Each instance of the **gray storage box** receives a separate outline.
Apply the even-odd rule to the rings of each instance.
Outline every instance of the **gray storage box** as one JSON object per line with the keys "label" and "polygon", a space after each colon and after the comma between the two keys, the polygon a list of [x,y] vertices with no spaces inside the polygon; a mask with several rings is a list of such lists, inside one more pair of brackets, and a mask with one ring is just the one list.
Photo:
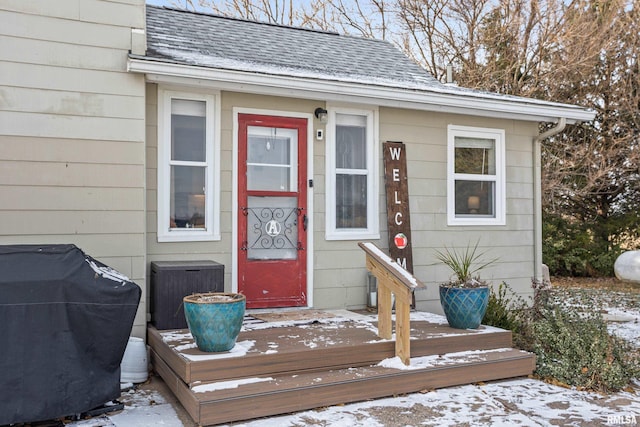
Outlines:
{"label": "gray storage box", "polygon": [[159,330],[170,329],[182,329],[187,328],[183,305],[183,297],[194,293],[213,292],[224,292],[224,265],[213,261],[203,260],[205,261],[157,261],[151,263],[151,274],[150,289],[151,293],[150,306],[152,324]]}

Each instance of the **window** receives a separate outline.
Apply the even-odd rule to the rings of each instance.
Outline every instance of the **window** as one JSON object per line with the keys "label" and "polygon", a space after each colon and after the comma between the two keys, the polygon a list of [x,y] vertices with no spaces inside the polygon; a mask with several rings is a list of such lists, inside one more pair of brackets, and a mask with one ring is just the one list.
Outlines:
{"label": "window", "polygon": [[180,241],[213,240],[219,239],[219,190],[218,167],[213,163],[218,156],[218,143],[215,134],[217,128],[214,116],[216,97],[212,95],[200,95],[163,90],[159,91],[158,114],[158,242]]}
{"label": "window", "polygon": [[375,136],[374,111],[368,111],[345,109],[331,109],[327,126],[327,191],[326,195],[327,211],[326,225],[327,224],[326,238],[330,240],[343,240],[369,238],[379,238],[378,223],[378,205],[377,167],[378,157],[374,145]]}
{"label": "window", "polygon": [[448,225],[505,225],[505,197],[504,130],[466,127],[450,125],[448,129],[448,190],[447,194],[448,208]]}

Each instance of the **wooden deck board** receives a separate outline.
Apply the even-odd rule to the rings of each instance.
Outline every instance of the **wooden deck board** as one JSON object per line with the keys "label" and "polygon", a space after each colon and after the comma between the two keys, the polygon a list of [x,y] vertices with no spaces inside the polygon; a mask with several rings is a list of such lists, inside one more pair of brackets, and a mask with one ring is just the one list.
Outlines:
{"label": "wooden deck board", "polygon": [[178,399],[189,415],[196,421],[200,419],[200,402],[196,397],[189,389],[179,376],[174,372],[171,369],[153,349],[150,350],[151,362],[154,369],[162,378],[172,392]]}
{"label": "wooden deck board", "polygon": [[[191,392],[200,403],[200,423],[205,425],[273,415],[344,403],[359,401],[468,383],[526,375],[531,373],[531,355],[520,351],[511,350],[507,352],[490,353],[480,356],[474,361],[461,361],[428,367],[423,369],[403,370],[375,366],[335,370],[318,373],[276,376],[270,380],[241,385],[235,388],[205,392]],[[225,387],[225,382],[198,385],[200,387]]]}
{"label": "wooden deck board", "polygon": [[500,350],[478,353],[471,356],[460,355],[439,360],[438,356],[433,357],[433,363],[424,368],[402,369],[373,365],[351,368],[333,369],[320,372],[310,372],[298,374],[287,374],[257,377],[244,380],[252,382],[233,386],[235,380],[226,380],[214,382],[203,382],[193,386],[191,390],[205,389],[209,386],[220,389],[213,391],[196,392],[197,398],[201,403],[211,400],[224,400],[269,392],[291,390],[310,387],[315,388],[342,383],[388,377],[410,377],[425,372],[433,372],[464,364],[487,365],[497,361],[518,360],[529,357],[529,353],[511,349],[500,349]]}
{"label": "wooden deck board", "polygon": [[[174,347],[169,346],[164,342],[161,334],[153,327],[149,325],[147,333],[147,344],[158,354],[159,358],[169,365],[172,370],[185,382],[190,382],[190,362],[180,355],[179,351]],[[185,333],[189,331],[181,331]]]}
{"label": "wooden deck board", "polygon": [[[252,347],[243,355],[236,357],[224,353],[216,354],[199,352],[187,330],[175,331],[158,331],[149,326],[149,344],[182,380],[189,383],[196,381],[213,381],[228,378],[235,378],[282,372],[303,372],[308,370],[360,366],[378,362],[394,355],[395,341],[381,339],[376,334],[376,323],[364,324],[357,322],[325,322],[246,331],[240,333],[237,343],[250,342]],[[422,356],[475,349],[511,347],[511,332],[485,326],[478,330],[459,330],[440,324],[414,320],[411,324],[411,340],[412,356]]]}

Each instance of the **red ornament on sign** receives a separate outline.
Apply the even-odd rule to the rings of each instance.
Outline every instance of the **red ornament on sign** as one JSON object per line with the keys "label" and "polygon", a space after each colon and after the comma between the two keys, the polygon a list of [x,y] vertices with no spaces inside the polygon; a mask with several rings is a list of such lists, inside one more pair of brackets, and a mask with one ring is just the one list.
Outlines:
{"label": "red ornament on sign", "polygon": [[408,239],[404,233],[399,233],[395,235],[394,240],[395,246],[399,249],[403,249],[407,247],[408,243]]}

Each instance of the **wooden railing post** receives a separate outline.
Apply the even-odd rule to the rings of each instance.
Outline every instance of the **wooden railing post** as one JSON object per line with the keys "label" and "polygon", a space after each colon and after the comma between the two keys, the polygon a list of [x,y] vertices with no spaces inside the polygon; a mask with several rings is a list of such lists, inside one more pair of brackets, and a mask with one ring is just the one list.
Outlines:
{"label": "wooden railing post", "polygon": [[359,246],[366,252],[366,267],[376,277],[378,284],[378,336],[384,339],[392,339],[392,294],[395,295],[396,311],[396,332],[395,353],[405,365],[410,365],[410,311],[413,290],[426,287],[410,273],[405,270],[396,262],[378,248],[375,244],[360,242]]}
{"label": "wooden railing post", "polygon": [[378,336],[384,339],[392,339],[392,294],[389,287],[380,280],[378,280]]}

